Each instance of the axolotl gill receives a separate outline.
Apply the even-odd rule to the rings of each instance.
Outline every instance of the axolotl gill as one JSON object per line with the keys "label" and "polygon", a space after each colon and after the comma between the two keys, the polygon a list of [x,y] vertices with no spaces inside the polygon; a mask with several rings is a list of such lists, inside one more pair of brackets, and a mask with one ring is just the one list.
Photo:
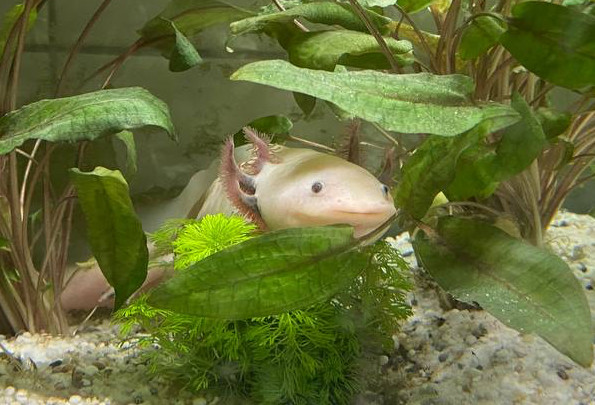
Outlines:
{"label": "axolotl gill", "polygon": [[[250,144],[235,148],[232,137],[228,139],[223,148],[218,170],[207,170],[196,173],[180,195],[166,206],[153,213],[160,217],[159,222],[171,218],[200,218],[206,215],[220,213],[229,214],[236,213],[255,223],[263,231],[300,227],[345,224],[354,226],[354,237],[358,238],[371,234],[375,235],[369,242],[381,236],[389,221],[397,213],[388,187],[362,167],[338,157],[309,149],[295,148],[269,144],[268,140],[250,128],[244,128],[244,133]],[[62,293],[62,304],[65,309],[89,309],[94,307],[110,288],[96,265],[91,269],[77,271]],[[154,286],[163,278],[163,270],[150,271],[142,290]],[[99,306],[111,306],[111,299],[105,300]],[[210,181],[210,186],[203,184]]]}

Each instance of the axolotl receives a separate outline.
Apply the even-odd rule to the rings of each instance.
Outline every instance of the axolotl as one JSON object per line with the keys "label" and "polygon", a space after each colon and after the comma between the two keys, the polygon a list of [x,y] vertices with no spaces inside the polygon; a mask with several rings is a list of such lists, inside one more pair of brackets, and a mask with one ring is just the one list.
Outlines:
{"label": "axolotl", "polygon": [[[249,128],[244,128],[244,133],[251,144],[235,148],[232,137],[228,139],[223,148],[217,176],[208,188],[203,184],[212,177],[213,170],[200,172],[193,177],[184,191],[166,207],[161,208],[161,217],[172,218],[200,218],[214,213],[240,214],[264,231],[290,228],[336,224],[348,224],[354,226],[354,238],[367,235],[383,226],[397,213],[388,187],[362,167],[335,156],[308,149],[270,145],[266,139]],[[80,271],[74,275],[62,294],[62,304],[65,309],[91,309],[110,287],[98,268]],[[155,285],[163,276],[163,271],[151,271],[144,286]],[[111,306],[110,299],[102,305]],[[381,230],[376,235],[375,239],[382,234]]]}

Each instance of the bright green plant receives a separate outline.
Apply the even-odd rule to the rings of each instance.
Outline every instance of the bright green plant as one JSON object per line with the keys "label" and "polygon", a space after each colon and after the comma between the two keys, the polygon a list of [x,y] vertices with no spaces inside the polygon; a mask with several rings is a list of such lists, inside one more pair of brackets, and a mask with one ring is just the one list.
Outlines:
{"label": "bright green plant", "polygon": [[[364,365],[363,357],[381,353],[392,346],[391,336],[398,327],[398,321],[409,315],[410,310],[404,301],[404,293],[410,286],[402,274],[408,267],[395,251],[383,241],[366,249],[372,257],[372,262],[366,266],[364,273],[332,300],[277,315],[237,320],[206,318],[152,307],[145,295],[117,313],[116,318],[122,325],[122,330],[125,334],[139,324],[150,336],[141,338],[143,345],[150,346],[156,343],[160,349],[146,351],[151,370],[180,383],[187,389],[199,391],[209,390],[221,395],[249,399],[256,403],[271,404],[288,403],[319,404],[348,403],[351,396],[365,384],[365,373],[375,371]],[[194,263],[200,263],[214,253],[253,237],[254,227],[245,223],[242,218],[218,215],[166,226],[154,235],[153,239],[162,251],[173,250],[175,267],[182,275]],[[221,277],[226,277],[222,268]]]}

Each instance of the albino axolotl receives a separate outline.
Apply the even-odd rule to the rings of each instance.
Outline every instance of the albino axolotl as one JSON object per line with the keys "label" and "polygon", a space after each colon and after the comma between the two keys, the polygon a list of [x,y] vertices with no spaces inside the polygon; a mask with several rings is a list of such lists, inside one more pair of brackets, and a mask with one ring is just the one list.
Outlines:
{"label": "albino axolotl", "polygon": [[[354,237],[361,237],[369,234],[385,224],[397,213],[388,187],[363,168],[338,157],[307,149],[270,145],[267,140],[249,128],[244,128],[244,134],[253,145],[235,148],[231,138],[226,142],[222,152],[218,175],[207,190],[204,183],[213,177],[213,170],[198,172],[179,196],[160,211],[168,218],[199,218],[208,214],[223,213],[227,214],[238,213],[258,225],[261,230],[275,230],[288,228],[340,224],[348,224],[354,226]],[[62,304],[65,309],[92,309],[109,286],[98,268],[77,272],[62,294]],[[145,284],[154,285],[163,277],[163,271],[150,271]],[[110,306],[109,300],[104,305]]]}

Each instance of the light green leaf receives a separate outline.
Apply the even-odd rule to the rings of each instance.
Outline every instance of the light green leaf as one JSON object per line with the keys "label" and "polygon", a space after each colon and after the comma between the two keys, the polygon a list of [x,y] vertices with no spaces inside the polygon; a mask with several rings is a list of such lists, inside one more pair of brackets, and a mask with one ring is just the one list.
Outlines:
{"label": "light green leaf", "polygon": [[470,101],[474,83],[469,77],[458,75],[432,75],[427,73],[394,75],[375,71],[339,72],[330,72],[300,68],[280,60],[272,60],[251,63],[242,67],[231,76],[231,80],[243,80],[267,85],[286,90],[303,93],[332,102],[342,109],[369,121],[377,123],[388,130],[406,133],[427,133],[448,136],[456,135],[470,129],[486,118],[494,119],[500,116],[514,116],[519,115],[508,106],[493,103],[478,105]]}
{"label": "light green leaf", "polygon": [[363,7],[370,8],[375,7],[379,7],[383,8],[391,6],[397,3],[397,0],[358,0],[358,1]]}
{"label": "light green leaf", "polygon": [[176,139],[168,108],[163,102],[142,88],[132,87],[123,89],[102,90],[77,96],[40,101],[27,105],[0,118],[0,154],[8,153],[29,139],[40,139],[53,142],[92,140],[102,136],[145,126],[156,126],[165,129],[172,139]]}
{"label": "light green leaf", "polygon": [[[234,22],[230,26],[231,33],[238,36],[254,32],[261,32],[268,26],[273,23],[289,23],[293,24],[293,20],[300,17],[313,23],[332,25],[338,25],[349,30],[365,32],[368,32],[366,26],[356,14],[355,14],[348,5],[343,5],[332,2],[317,2],[303,4],[293,7],[281,12],[264,14]],[[372,11],[366,10],[370,20],[383,33],[387,33],[386,26],[391,20]]]}
{"label": "light green leaf", "polygon": [[410,14],[416,13],[425,9],[437,1],[438,0],[398,0],[397,3],[404,11]]}
{"label": "light green leaf", "polygon": [[70,174],[77,191],[78,200],[86,220],[88,242],[102,272],[115,291],[115,309],[119,308],[143,283],[147,275],[148,255],[146,240],[140,221],[136,215],[129,196],[128,185],[119,171],[114,171],[101,167],[97,167],[91,172],[82,172],[76,168],[70,169]]}
{"label": "light green leaf", "polygon": [[128,174],[132,175],[136,173],[137,169],[137,154],[135,142],[133,133],[129,131],[121,131],[115,135],[120,141],[124,143],[127,151],[127,159],[126,170]]}
{"label": "light green leaf", "polygon": [[491,48],[498,43],[499,38],[505,30],[502,21],[490,16],[480,16],[473,19],[463,32],[459,48],[460,57],[464,60],[474,59],[486,53]]}
{"label": "light green leaf", "polygon": [[[354,31],[342,30],[334,31],[310,32],[293,36],[286,47],[290,62],[300,67],[333,71],[338,63],[349,66],[375,68],[391,68],[375,38],[370,34]],[[400,41],[387,37],[385,41],[398,63],[402,66],[413,63],[412,46],[409,41]],[[364,62],[369,61],[371,55],[379,56],[378,60],[363,66]],[[368,56],[368,59],[361,59]]]}
{"label": "light green leaf", "polygon": [[175,34],[175,44],[169,57],[170,62],[169,67],[170,71],[175,72],[179,72],[187,70],[201,63],[202,59],[196,49],[188,39],[178,30],[173,22],[170,22]]}
{"label": "light green leaf", "polygon": [[583,289],[566,263],[552,253],[535,247],[513,237],[493,226],[474,220],[451,217],[442,217],[437,225],[438,237],[434,240],[419,233],[414,243],[414,247],[424,267],[442,288],[459,300],[470,303],[476,302],[506,325],[524,333],[536,333],[562,353],[584,367],[589,367],[593,359],[593,352],[590,311]]}
{"label": "light green leaf", "polygon": [[[24,10],[24,4],[16,4],[5,14],[0,27],[0,56],[4,51],[4,49],[12,28],[22,14]],[[35,22],[37,18],[37,10],[34,6],[30,12],[28,21],[27,26],[27,30],[31,29]],[[17,43],[13,42],[13,50]]]}
{"label": "light green leaf", "polygon": [[353,228],[346,226],[332,226],[312,228],[297,228],[271,232],[251,239],[214,254],[179,273],[152,291],[148,301],[151,306],[193,315],[226,319],[242,319],[270,315],[301,308],[329,298],[350,284],[365,267],[369,259],[366,254],[354,250]]}
{"label": "light green leaf", "polygon": [[572,89],[579,89],[595,85],[595,20],[595,16],[579,12],[567,7],[546,2],[527,1],[517,4],[512,10],[512,18],[508,20],[509,28],[500,38],[502,45],[526,68],[545,80],[557,85]]}

